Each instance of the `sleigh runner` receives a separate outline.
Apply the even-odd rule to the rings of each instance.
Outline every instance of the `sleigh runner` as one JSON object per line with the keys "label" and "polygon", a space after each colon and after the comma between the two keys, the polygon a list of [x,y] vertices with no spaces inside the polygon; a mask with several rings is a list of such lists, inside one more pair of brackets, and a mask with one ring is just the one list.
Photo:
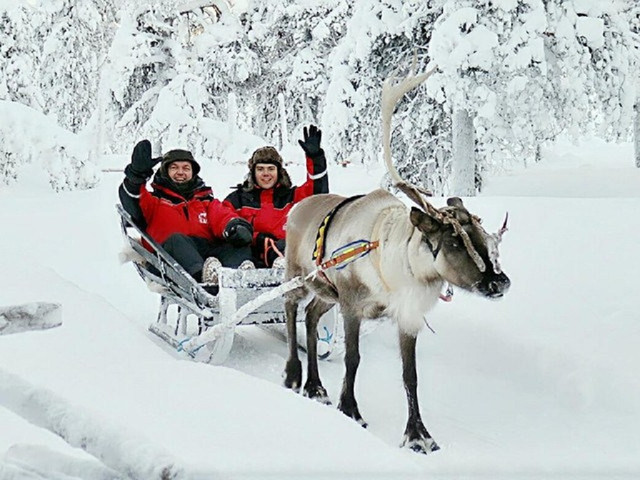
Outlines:
{"label": "sleigh runner", "polygon": [[[251,325],[271,326],[285,323],[284,303],[283,294],[295,287],[294,283],[283,285],[284,273],[283,269],[262,269],[242,270],[220,267],[218,291],[215,295],[210,292],[207,285],[197,283],[165,250],[137,225],[120,204],[115,206],[120,217],[122,232],[128,247],[134,252],[132,260],[137,272],[152,291],[160,294],[160,305],[156,320],[150,324],[149,330],[178,351],[186,353],[195,360],[216,364],[224,363],[232,347],[236,327]],[[323,347],[320,358],[328,358],[336,342],[337,312],[328,312],[325,322],[332,325],[324,325],[319,329],[318,340]],[[149,245],[150,249],[144,248],[143,241]]]}

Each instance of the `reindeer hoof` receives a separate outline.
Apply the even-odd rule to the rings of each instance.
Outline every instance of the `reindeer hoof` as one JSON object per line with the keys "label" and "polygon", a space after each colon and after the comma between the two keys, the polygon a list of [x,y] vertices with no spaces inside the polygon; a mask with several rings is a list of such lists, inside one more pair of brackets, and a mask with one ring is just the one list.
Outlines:
{"label": "reindeer hoof", "polygon": [[368,426],[367,422],[365,421],[361,418],[356,418],[358,419],[354,419],[361,427],[366,429]]}
{"label": "reindeer hoof", "polygon": [[338,406],[338,409],[347,416],[354,420],[361,426],[364,428],[368,428],[368,425],[363,419],[358,410],[357,405],[350,405],[341,402]]}
{"label": "reindeer hoof", "polygon": [[312,385],[307,384],[304,388],[303,393],[304,396],[319,402],[327,405],[331,405],[331,402],[328,396],[326,389],[320,384]]}
{"label": "reindeer hoof", "polygon": [[425,454],[425,455],[436,451],[440,449],[436,442],[431,438],[415,438],[410,440],[406,435],[401,445],[402,448],[407,448],[417,453]]}
{"label": "reindeer hoof", "polygon": [[284,375],[285,376],[284,385],[285,387],[293,390],[298,393],[299,393],[302,382],[302,368],[300,360],[289,360],[286,365]]}

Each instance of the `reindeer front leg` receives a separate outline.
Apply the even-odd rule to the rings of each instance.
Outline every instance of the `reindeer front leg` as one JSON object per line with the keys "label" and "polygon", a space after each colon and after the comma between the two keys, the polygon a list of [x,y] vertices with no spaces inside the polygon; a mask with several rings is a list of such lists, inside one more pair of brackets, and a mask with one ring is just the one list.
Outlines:
{"label": "reindeer front leg", "polygon": [[343,310],[343,319],[345,334],[345,364],[346,370],[341,393],[338,409],[348,416],[352,418],[365,428],[368,426],[360,414],[354,392],[355,379],[360,360],[359,347],[360,318],[347,313]]}
{"label": "reindeer front leg", "polygon": [[438,444],[434,441],[422,422],[417,395],[417,382],[416,359],[415,351],[416,349],[416,336],[400,331],[399,335],[400,339],[400,346],[403,368],[403,378],[408,404],[408,418],[403,440],[401,446],[409,448],[414,451],[425,454],[439,449]]}

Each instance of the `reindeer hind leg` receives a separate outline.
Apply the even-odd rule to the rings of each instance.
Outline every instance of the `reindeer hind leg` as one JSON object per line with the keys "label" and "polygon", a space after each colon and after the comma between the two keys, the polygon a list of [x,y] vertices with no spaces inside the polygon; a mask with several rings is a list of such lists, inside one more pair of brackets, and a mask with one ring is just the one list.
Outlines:
{"label": "reindeer hind leg", "polygon": [[305,396],[309,397],[326,404],[331,404],[326,390],[323,386],[319,376],[317,350],[317,328],[320,317],[330,309],[333,305],[315,296],[307,306],[305,310],[307,353],[308,364],[307,379],[303,391]]}
{"label": "reindeer hind leg", "polygon": [[301,288],[287,293],[285,299],[285,309],[287,332],[287,340],[289,351],[289,356],[285,368],[285,375],[284,386],[293,390],[299,393],[302,382],[302,366],[298,356],[297,339],[297,324],[296,326],[298,305],[301,299],[306,295],[307,291],[303,286]]}
{"label": "reindeer hind leg", "polygon": [[344,359],[346,369],[342,387],[338,409],[349,417],[355,420],[362,426],[366,428],[367,424],[363,419],[359,411],[354,391],[356,373],[360,362],[359,346],[360,318],[349,313],[342,309],[345,335],[345,355]]}

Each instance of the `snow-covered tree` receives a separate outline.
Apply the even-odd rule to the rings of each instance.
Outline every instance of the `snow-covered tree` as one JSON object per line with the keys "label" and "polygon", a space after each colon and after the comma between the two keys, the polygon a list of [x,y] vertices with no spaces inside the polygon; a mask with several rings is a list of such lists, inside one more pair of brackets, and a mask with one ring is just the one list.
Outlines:
{"label": "snow-covered tree", "polygon": [[[625,11],[626,17],[629,21],[634,47],[633,57],[636,69],[640,69],[640,5],[636,2],[632,2]],[[636,75],[635,105],[633,133],[634,143],[634,154],[636,167],[640,168],[640,75]]]}
{"label": "snow-covered tree", "polygon": [[12,7],[0,12],[0,99],[14,101],[43,111],[44,102],[37,79],[37,73],[40,56],[36,25],[41,24],[43,15],[39,11],[24,4],[17,4]]}
{"label": "snow-covered tree", "polygon": [[44,98],[44,113],[50,113],[56,116],[60,125],[76,133],[85,126],[95,109],[101,68],[109,45],[113,36],[113,23],[115,12],[112,0],[59,0],[55,2],[42,4],[47,15],[47,24],[42,26],[43,41],[38,76],[41,91]]}
{"label": "snow-covered tree", "polygon": [[[43,174],[55,191],[86,189],[95,186],[100,178],[98,169],[89,157],[90,150],[83,138],[61,127],[51,118],[34,109],[16,102],[0,101],[0,116],[3,120],[0,124],[0,184],[8,185],[17,180],[22,174],[26,175]],[[35,168],[28,168],[31,164]]]}
{"label": "snow-covered tree", "polygon": [[[103,70],[101,107],[105,110],[102,116],[112,130],[107,136],[107,140],[112,150],[117,151],[128,150],[130,146],[152,132],[144,132],[144,125],[148,122],[157,103],[161,91],[177,74],[175,69],[176,57],[180,52],[181,44],[175,37],[175,30],[173,25],[176,20],[176,13],[174,9],[160,5],[138,7],[130,13],[122,11],[118,28]],[[157,133],[157,125],[152,130]],[[153,136],[152,141],[160,140]]]}
{"label": "snow-covered tree", "polygon": [[[251,49],[244,27],[239,18],[229,14],[223,14],[217,23],[206,24],[201,33],[193,38],[189,52],[191,60],[189,69],[195,75],[200,76],[208,97],[204,109],[209,118],[224,121],[228,119],[229,108],[233,107],[234,115],[234,124],[240,129],[251,130],[259,110],[259,104],[253,94],[255,87],[259,84],[262,73],[262,63],[258,53]],[[232,94],[236,102],[235,106],[228,105],[229,99]]]}
{"label": "snow-covered tree", "polygon": [[[440,72],[429,80],[429,92],[456,118],[467,122],[453,122],[463,128],[461,132],[453,131],[454,139],[463,143],[452,149],[463,154],[452,158],[452,172],[465,172],[464,179],[452,178],[450,194],[472,194],[478,186],[480,172],[488,165],[498,163],[505,150],[513,156],[530,156],[535,150],[536,139],[545,136],[539,128],[553,128],[553,123],[544,120],[544,83],[538,81],[544,61],[543,35],[545,24],[543,2],[536,0],[471,1],[457,0],[446,3],[443,14],[437,23],[429,51]],[[470,155],[468,146],[475,140],[464,135],[476,135],[478,155]],[[468,121],[473,121],[474,128],[469,128]]]}
{"label": "snow-covered tree", "polygon": [[[448,2],[435,30],[430,51],[441,72],[429,81],[430,93],[454,112],[462,108],[469,112],[473,120],[477,142],[476,186],[482,170],[508,163],[536,158],[541,145],[564,131],[576,135],[592,132],[607,138],[623,138],[629,130],[637,74],[633,61],[631,36],[623,15],[625,2],[616,0],[611,2],[548,0],[457,0]],[[454,162],[469,162],[469,158],[453,158]],[[453,171],[468,171],[457,167]]]}
{"label": "snow-covered tree", "polygon": [[318,123],[321,108],[324,101],[328,82],[326,61],[328,54],[344,34],[345,18],[351,6],[337,0],[319,2],[271,1],[261,4],[246,15],[246,28],[250,46],[258,55],[261,62],[261,75],[254,91],[260,106],[254,115],[254,128],[273,144],[277,144],[281,131],[279,117],[278,94],[284,98],[287,116],[287,131],[298,137],[301,124],[312,122]]}
{"label": "snow-covered tree", "polygon": [[[58,124],[71,128],[80,128],[94,107],[86,100],[93,98],[95,85],[92,79],[99,77],[99,66],[88,59],[96,57],[104,46],[97,41],[108,31],[109,4],[98,0],[94,3],[86,0],[76,5],[63,1],[52,2],[36,6],[23,2],[4,8],[0,13],[0,94],[3,123],[0,127],[0,182],[7,184],[17,180],[24,166],[34,163],[48,174],[49,183],[56,190],[89,188],[99,181],[98,171],[88,155],[89,150],[83,140]],[[76,35],[85,36],[85,41],[78,41]],[[71,64],[76,69],[72,72],[66,67]],[[89,56],[82,57],[85,46]]]}
{"label": "snow-covered tree", "polygon": [[637,52],[634,48],[628,17],[623,14],[627,0],[616,0],[609,2],[598,2],[591,0],[564,2],[557,0],[547,0],[548,33],[546,43],[549,53],[547,80],[557,94],[555,100],[557,112],[556,117],[564,121],[564,128],[579,134],[593,132],[597,135],[610,140],[628,139],[636,95],[638,71],[636,58]]}
{"label": "snow-covered tree", "polygon": [[[437,193],[443,193],[449,175],[452,144],[451,118],[444,108],[427,94],[426,87],[422,87],[407,93],[399,103],[395,114],[396,124],[392,137],[392,150],[397,168],[403,178],[415,184]],[[382,48],[375,50],[379,59],[377,70],[383,78],[393,75],[401,75],[413,67],[418,73],[426,71],[429,58],[426,54],[435,22],[442,12],[442,2],[431,1],[429,2],[404,2],[403,7],[408,19],[402,22],[402,27],[394,35],[378,38]]]}
{"label": "snow-covered tree", "polygon": [[[440,2],[402,2],[390,0],[382,2],[374,1],[357,2],[348,21],[346,34],[329,58],[330,78],[322,122],[327,132],[326,149],[340,161],[371,163],[381,160],[380,98],[382,85],[385,79],[393,75],[405,75],[411,68],[416,56],[416,71],[423,71],[428,61],[424,51],[430,40],[431,26],[440,11]],[[440,171],[446,157],[439,148],[447,142],[447,136],[442,137],[442,110],[424,92],[423,88],[408,93],[399,104],[394,120],[392,135],[392,155],[400,173],[405,179],[438,191],[442,176]]]}

